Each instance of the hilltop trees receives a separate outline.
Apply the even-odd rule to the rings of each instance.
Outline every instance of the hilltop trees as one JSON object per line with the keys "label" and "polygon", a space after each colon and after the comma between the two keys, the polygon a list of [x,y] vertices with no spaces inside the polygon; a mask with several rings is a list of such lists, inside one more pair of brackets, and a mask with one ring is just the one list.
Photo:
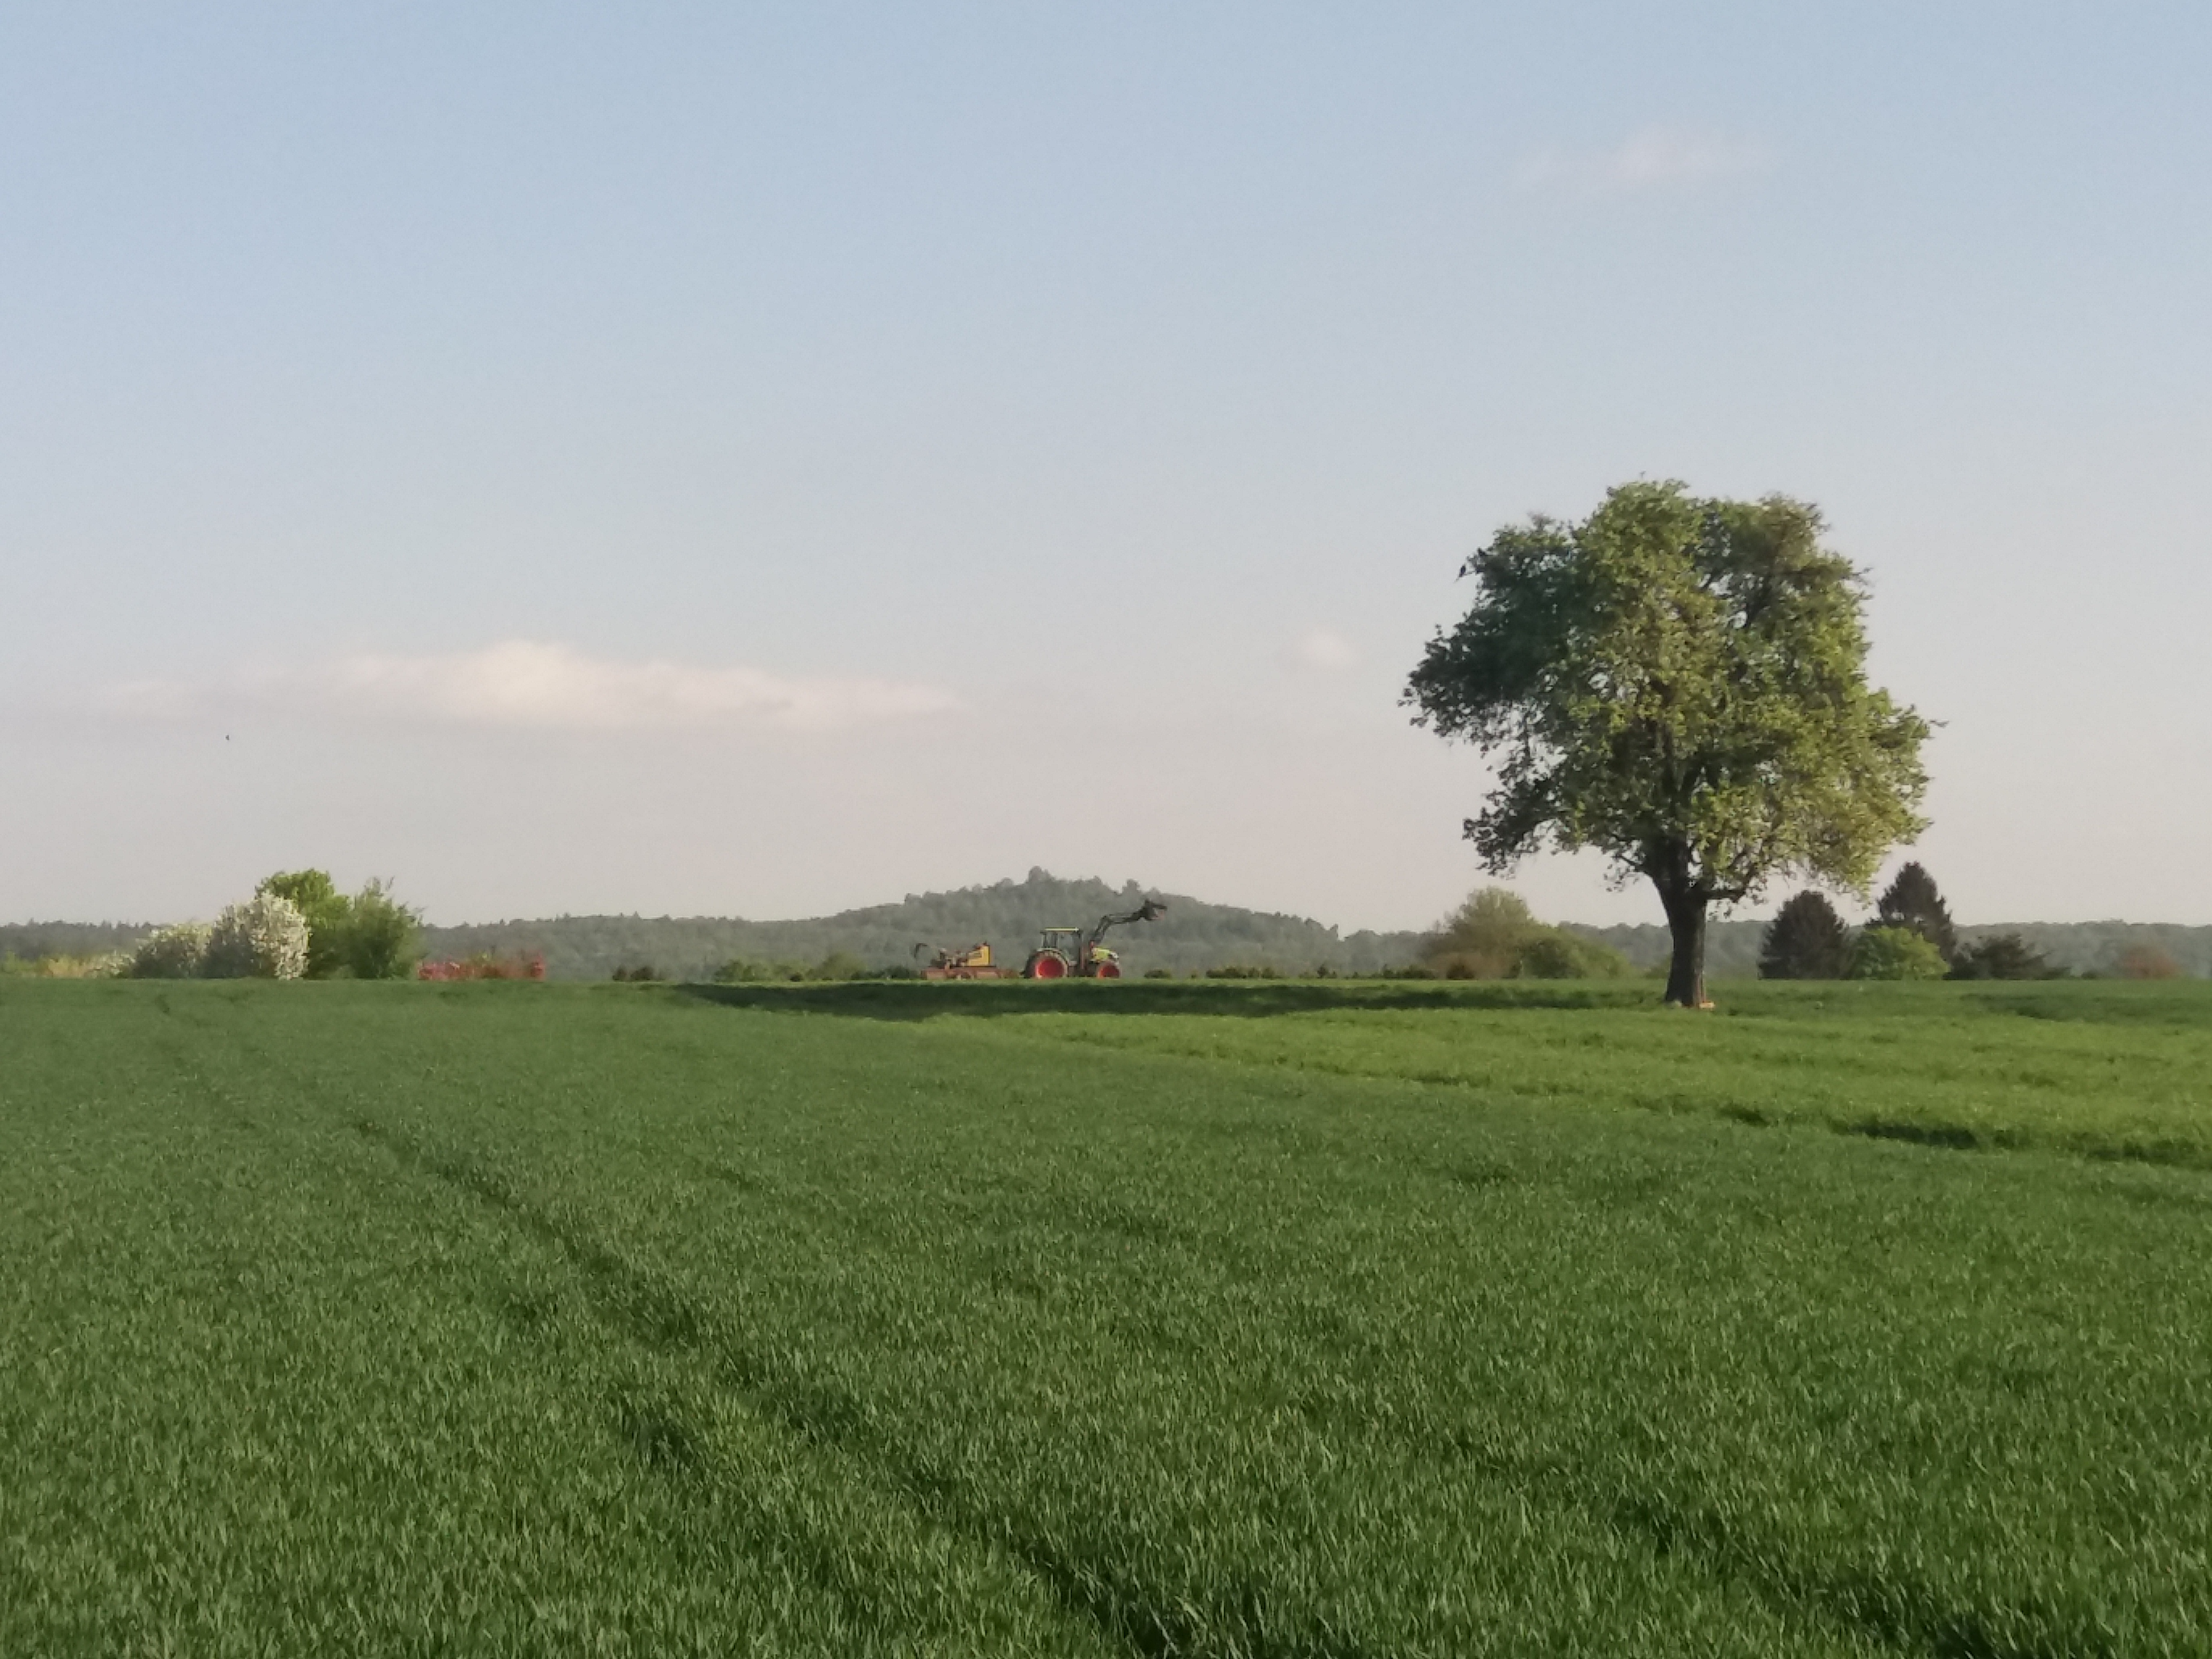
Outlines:
{"label": "hilltop trees", "polygon": [[1595,848],[1609,855],[1619,877],[1648,878],[1657,890],[1673,936],[1668,1001],[1692,1007],[1704,1002],[1704,930],[1709,906],[1754,897],[1772,878],[1790,871],[1862,892],[1885,849],[1924,827],[1916,811],[1927,781],[1918,760],[1928,723],[1865,682],[1862,577],[1848,561],[1820,547],[1818,509],[1778,495],[1754,502],[1694,497],[1675,482],[1618,486],[1579,524],[1540,518],[1504,528],[1462,568],[1478,583],[1471,610],[1430,643],[1404,690],[1416,722],[1499,757],[1498,785],[1483,812],[1463,825],[1489,868],[1503,873],[1530,851]]}
{"label": "hilltop trees", "polygon": [[1763,937],[1759,971],[1762,979],[1840,979],[1848,972],[1852,955],[1852,932],[1824,894],[1808,889],[1794,896],[1779,908]]}

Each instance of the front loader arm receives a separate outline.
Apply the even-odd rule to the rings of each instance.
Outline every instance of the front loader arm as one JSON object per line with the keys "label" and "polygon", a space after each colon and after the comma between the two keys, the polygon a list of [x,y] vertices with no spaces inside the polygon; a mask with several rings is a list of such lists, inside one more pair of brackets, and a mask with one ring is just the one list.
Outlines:
{"label": "front loader arm", "polygon": [[1114,927],[1152,921],[1164,914],[1167,907],[1162,902],[1147,898],[1135,909],[1125,913],[1111,914],[1103,916],[1085,938],[1085,952],[1097,946],[1108,931]]}

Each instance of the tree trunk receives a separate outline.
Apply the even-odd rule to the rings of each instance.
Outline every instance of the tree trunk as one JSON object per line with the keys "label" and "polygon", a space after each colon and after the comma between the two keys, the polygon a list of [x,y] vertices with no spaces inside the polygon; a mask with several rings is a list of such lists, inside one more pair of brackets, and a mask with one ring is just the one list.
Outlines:
{"label": "tree trunk", "polygon": [[1672,938],[1672,952],[1665,999],[1668,1006],[1696,1008],[1705,1006],[1705,918],[1709,901],[1706,894],[1686,880],[1656,882]]}

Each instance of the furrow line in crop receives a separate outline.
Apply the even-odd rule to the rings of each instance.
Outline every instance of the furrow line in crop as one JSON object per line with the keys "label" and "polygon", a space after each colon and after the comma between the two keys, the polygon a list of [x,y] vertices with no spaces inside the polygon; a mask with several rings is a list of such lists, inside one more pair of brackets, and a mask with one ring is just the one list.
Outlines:
{"label": "furrow line in crop", "polygon": [[[528,1200],[511,1182],[473,1161],[428,1146],[405,1133],[362,1117],[350,1126],[360,1137],[386,1150],[401,1165],[465,1193],[555,1249],[580,1272],[594,1312],[616,1332],[658,1352],[714,1353],[711,1378],[755,1413],[811,1447],[830,1452],[865,1472],[873,1489],[896,1493],[920,1517],[1023,1569],[1059,1605],[1139,1659],[1218,1654],[1244,1659],[1388,1659],[1388,1656],[1313,1616],[1273,1605],[1257,1584],[1219,1585],[1201,1606],[1100,1563],[1079,1558],[1047,1534],[1014,1526],[980,1505],[961,1483],[908,1454],[865,1401],[708,1327],[698,1310],[673,1289],[569,1220]],[[614,1430],[650,1468],[694,1480],[712,1477],[692,1427],[665,1406],[623,1394],[614,1402]]]}

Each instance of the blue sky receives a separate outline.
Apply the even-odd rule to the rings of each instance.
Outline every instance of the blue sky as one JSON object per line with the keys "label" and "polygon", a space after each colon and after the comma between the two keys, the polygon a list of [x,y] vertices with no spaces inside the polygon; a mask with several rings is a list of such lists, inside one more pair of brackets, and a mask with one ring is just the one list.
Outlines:
{"label": "blue sky", "polygon": [[[1535,509],[1574,515],[1627,477],[1813,498],[1871,578],[1877,677],[1940,720],[1925,859],[1965,918],[2210,921],[2212,531],[2198,497],[2212,455],[2212,12],[2200,6],[1036,5],[11,6],[0,28],[0,916],[205,915],[280,865],[388,876],[439,920],[597,909],[798,915],[1049,866],[1376,927],[1425,923],[1480,878],[1456,829],[1485,787],[1477,758],[1407,727],[1395,691],[1430,630],[1454,615],[1457,563],[1498,524]],[[1589,860],[1547,860],[1516,883],[1544,915],[1656,920]]]}

